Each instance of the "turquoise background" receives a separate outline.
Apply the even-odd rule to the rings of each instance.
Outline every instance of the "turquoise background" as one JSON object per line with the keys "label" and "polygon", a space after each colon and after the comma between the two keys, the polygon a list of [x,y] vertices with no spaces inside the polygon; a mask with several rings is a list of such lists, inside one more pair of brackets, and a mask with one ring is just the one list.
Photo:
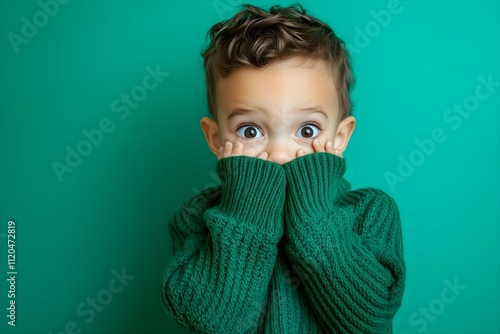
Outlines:
{"label": "turquoise background", "polygon": [[[216,182],[215,158],[208,149],[198,121],[208,113],[201,53],[210,26],[233,15],[242,1],[69,1],[44,22],[39,1],[1,1],[0,6],[0,248],[2,275],[0,282],[1,333],[65,333],[65,326],[76,326],[83,333],[187,333],[161,308],[160,283],[170,248],[166,225],[169,216],[182,201]],[[374,19],[391,1],[301,1],[311,14],[329,23],[350,48],[357,82],[353,94],[357,126],[345,155],[348,168],[346,177],[355,188],[370,186],[381,188],[395,198],[401,212],[408,279],[403,303],[394,321],[394,333],[500,333],[500,290],[499,228],[500,218],[500,138],[499,134],[500,86],[478,88],[483,100],[473,98],[482,78],[500,82],[500,5],[498,1],[404,1],[399,4],[400,11],[381,25]],[[85,137],[82,131],[97,128],[103,121],[110,130],[74,168],[59,179],[53,169],[53,162],[65,163],[68,146],[74,150]],[[16,328],[7,325],[7,221],[16,222]],[[120,94],[138,93],[148,68],[158,66],[165,76],[127,115]],[[41,28],[15,50],[8,37],[11,32],[21,36],[25,17],[33,23],[34,15]],[[388,173],[396,174],[403,158],[418,164],[393,186],[387,180]],[[453,301],[445,304],[441,298],[446,281],[463,285]],[[423,154],[415,141],[427,142],[437,130],[445,140]],[[92,315],[86,299],[99,297],[108,303]],[[466,103],[472,111],[467,117],[448,111],[453,105]],[[288,5],[294,1],[250,1],[257,6]],[[129,277],[125,287],[111,279],[123,269]],[[425,308],[430,309],[428,318],[419,313]],[[363,40],[360,30],[371,34]]]}

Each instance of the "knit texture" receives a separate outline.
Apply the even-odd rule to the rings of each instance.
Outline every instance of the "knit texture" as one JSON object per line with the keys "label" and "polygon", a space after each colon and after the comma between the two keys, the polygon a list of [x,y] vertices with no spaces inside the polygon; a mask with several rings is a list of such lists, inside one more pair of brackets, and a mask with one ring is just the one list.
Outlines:
{"label": "knit texture", "polygon": [[164,308],[179,325],[199,333],[392,333],[392,320],[400,306],[405,286],[405,268],[400,217],[397,205],[389,195],[379,189],[367,188],[352,190],[349,182],[343,178],[346,167],[346,160],[325,151],[298,157],[283,165],[253,157],[241,156],[224,158],[217,161],[216,170],[222,182],[219,186],[206,189],[180,205],[169,220],[168,228],[172,243],[172,256],[167,263],[161,285],[161,295]]}

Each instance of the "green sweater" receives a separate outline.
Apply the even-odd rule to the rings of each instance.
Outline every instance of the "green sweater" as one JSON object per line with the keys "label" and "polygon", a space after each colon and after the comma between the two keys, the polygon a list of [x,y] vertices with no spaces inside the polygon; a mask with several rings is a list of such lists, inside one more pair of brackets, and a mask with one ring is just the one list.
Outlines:
{"label": "green sweater", "polygon": [[392,333],[392,320],[400,306],[404,291],[406,270],[404,259],[400,218],[397,205],[389,195],[375,188],[351,189],[350,183],[343,178],[346,167],[345,159],[326,152],[317,152],[296,158],[283,165],[253,157],[243,156],[228,157],[217,161],[216,170],[222,184],[215,187],[208,188],[181,204],[169,220],[169,231],[172,242],[172,257],[167,264],[161,286],[161,295],[164,307],[177,323],[195,332],[210,333]]}

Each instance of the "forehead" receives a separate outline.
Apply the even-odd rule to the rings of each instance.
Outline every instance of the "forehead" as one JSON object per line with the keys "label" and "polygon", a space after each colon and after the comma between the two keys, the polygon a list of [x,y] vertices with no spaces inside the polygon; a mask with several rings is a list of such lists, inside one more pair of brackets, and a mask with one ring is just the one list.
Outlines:
{"label": "forehead", "polygon": [[218,111],[225,114],[237,105],[245,105],[267,109],[285,110],[300,107],[305,107],[309,104],[320,105],[326,110],[338,110],[338,98],[335,84],[327,65],[322,61],[315,61],[308,59],[296,57],[288,60],[278,61],[264,67],[258,68],[247,66],[241,67],[234,71],[226,78],[219,78],[216,87],[216,103]]}

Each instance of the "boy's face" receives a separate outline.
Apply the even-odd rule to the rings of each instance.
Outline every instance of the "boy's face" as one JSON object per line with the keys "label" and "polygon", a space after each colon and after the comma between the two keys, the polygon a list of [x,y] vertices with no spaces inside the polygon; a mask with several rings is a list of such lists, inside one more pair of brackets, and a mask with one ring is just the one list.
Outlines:
{"label": "boy's face", "polygon": [[268,160],[283,164],[295,158],[299,149],[303,149],[306,154],[314,152],[312,141],[317,138],[323,146],[329,140],[334,142],[334,148],[342,152],[346,149],[350,137],[355,127],[355,118],[350,116],[338,123],[339,101],[333,78],[329,74],[322,61],[314,62],[299,57],[277,62],[262,68],[242,67],[234,71],[226,78],[219,79],[216,86],[217,123],[207,117],[202,118],[200,122],[208,144],[213,153],[217,155],[218,149],[227,141],[239,141],[244,144],[245,150],[255,155],[264,151],[268,153]]}

